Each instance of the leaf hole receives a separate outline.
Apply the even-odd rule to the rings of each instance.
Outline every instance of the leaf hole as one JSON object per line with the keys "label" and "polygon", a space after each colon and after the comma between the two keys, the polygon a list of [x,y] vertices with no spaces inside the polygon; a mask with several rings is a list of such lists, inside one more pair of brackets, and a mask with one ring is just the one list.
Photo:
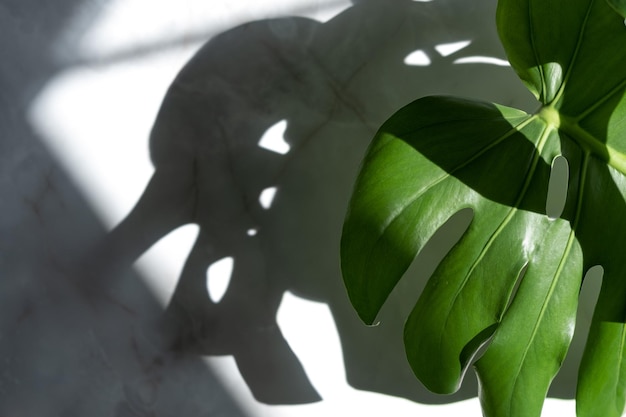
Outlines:
{"label": "leaf hole", "polygon": [[207,270],[207,274],[206,285],[209,297],[216,304],[220,302],[226,293],[228,289],[232,275],[234,264],[234,257],[225,257],[218,260],[210,265]]}
{"label": "leaf hole", "polygon": [[474,215],[474,210],[470,208],[463,208],[451,216],[433,235],[422,249],[417,259],[425,262],[419,267],[422,271],[422,276],[431,276],[437,266],[462,237],[472,222]]}
{"label": "leaf hole", "polygon": [[384,321],[388,314],[396,315],[400,310],[402,317],[407,317],[414,308],[416,299],[420,296],[428,280],[436,268],[467,230],[473,219],[474,213],[472,208],[467,207],[462,209],[450,216],[429,239],[391,293],[377,316],[379,321]]}
{"label": "leaf hole", "polygon": [[589,269],[585,275],[584,279],[585,283],[588,280],[596,280],[601,281],[604,274],[604,268],[600,265],[595,265]]}
{"label": "leaf hole", "polygon": [[583,279],[583,283],[581,287],[581,293],[579,303],[579,309],[584,310],[580,312],[590,317],[592,316],[601,289],[604,272],[604,268],[600,265],[596,265],[588,269]]}
{"label": "leaf hole", "polygon": [[484,353],[486,351],[490,341],[498,326],[498,324],[494,323],[481,331],[465,345],[460,354],[460,362],[463,370],[463,374],[466,372],[468,365],[477,361]]}
{"label": "leaf hole", "polygon": [[562,156],[557,156],[553,161],[548,187],[546,203],[546,214],[552,219],[559,218],[562,214],[566,202],[568,189],[569,175],[569,165],[567,159]]}
{"label": "leaf hole", "polygon": [[571,321],[571,326],[568,330],[573,336],[569,348],[561,366],[560,370],[549,389],[548,396],[554,398],[572,398],[575,394],[575,387],[571,382],[576,380],[578,376],[578,371],[588,339],[591,324],[600,291],[604,270],[602,266],[597,265],[588,269],[584,277],[580,292],[577,313],[575,323]]}
{"label": "leaf hole", "polygon": [[582,341],[584,346],[584,341],[587,340],[588,333],[600,293],[601,289],[604,272],[604,268],[600,265],[595,265],[587,270],[583,278],[579,297],[578,312],[576,323],[576,332],[583,332]]}
{"label": "leaf hole", "polygon": [[522,281],[527,271],[529,264],[525,263],[520,270],[517,277],[514,285],[511,290],[510,294],[507,301],[507,304],[500,317],[500,321],[503,316],[510,307],[512,303],[516,296]]}

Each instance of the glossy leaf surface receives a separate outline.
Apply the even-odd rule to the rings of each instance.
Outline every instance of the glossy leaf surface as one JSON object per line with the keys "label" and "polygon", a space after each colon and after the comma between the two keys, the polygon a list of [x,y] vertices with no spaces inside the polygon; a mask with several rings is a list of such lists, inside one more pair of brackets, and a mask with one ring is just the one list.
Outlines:
{"label": "glossy leaf surface", "polygon": [[[623,23],[626,9],[622,0],[500,0],[497,13],[498,32],[514,69],[542,106],[533,116],[507,107],[447,97],[426,97],[404,107],[381,127],[365,158],[345,221],[342,242],[342,268],[349,297],[364,322],[371,323],[412,260],[438,228],[459,210],[473,210],[473,221],[430,278],[405,325],[405,343],[409,361],[417,377],[431,390],[442,393],[455,392],[480,345],[490,342],[485,354],[475,364],[481,386],[480,401],[486,416],[539,416],[548,388],[566,353],[572,336],[582,276],[590,267],[600,264],[604,270],[603,283],[580,373],[577,406],[579,416],[619,416],[623,412],[626,388],[625,342],[626,338],[626,264],[622,252],[626,244],[626,28]],[[552,220],[545,212],[552,161],[561,154],[569,163],[568,193],[561,217]]]}

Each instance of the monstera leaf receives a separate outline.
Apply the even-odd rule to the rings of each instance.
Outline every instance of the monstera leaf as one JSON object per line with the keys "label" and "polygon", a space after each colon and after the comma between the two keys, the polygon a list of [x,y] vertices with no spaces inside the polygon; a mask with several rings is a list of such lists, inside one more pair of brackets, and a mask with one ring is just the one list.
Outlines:
{"label": "monstera leaf", "polygon": [[[592,266],[601,265],[605,273],[579,375],[577,406],[578,416],[621,416],[626,396],[626,73],[626,0],[499,0],[497,12],[498,31],[511,64],[528,89],[537,97],[539,110],[532,114],[498,105],[448,97],[427,97],[413,102],[392,116],[380,129],[365,157],[344,225],[342,241],[342,269],[349,297],[363,321],[371,324],[394,287],[428,239],[457,211],[472,210],[471,224],[432,275],[405,325],[405,342],[408,359],[417,377],[431,390],[441,393],[455,392],[481,344],[489,343],[484,355],[474,363],[480,384],[480,400],[486,417],[539,416],[551,381],[562,363],[573,334],[582,275]],[[567,159],[569,170],[564,208],[554,219],[545,211],[553,162],[559,155]]]}

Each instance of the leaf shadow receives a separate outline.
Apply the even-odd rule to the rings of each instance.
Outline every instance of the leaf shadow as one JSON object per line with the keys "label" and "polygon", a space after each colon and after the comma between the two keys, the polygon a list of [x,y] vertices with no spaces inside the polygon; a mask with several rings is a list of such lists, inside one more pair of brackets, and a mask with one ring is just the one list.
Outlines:
{"label": "leaf shadow", "polygon": [[[457,394],[445,398],[430,393],[417,382],[405,360],[401,325],[418,293],[396,293],[393,306],[388,306],[380,326],[365,329],[350,306],[339,274],[339,244],[342,222],[359,162],[378,126],[397,108],[419,96],[444,93],[476,97],[526,109],[531,100],[510,69],[484,64],[454,64],[460,54],[504,57],[492,25],[496,1],[438,0],[426,3],[399,0],[384,2],[368,0],[359,2],[327,23],[292,17],[250,22],[223,33],[208,41],[180,72],[166,95],[150,136],[150,153],[156,172],[134,208],[106,239],[101,249],[104,259],[129,264],[163,236],[183,224],[197,223],[200,233],[188,257],[163,321],[163,337],[172,350],[203,355],[233,355],[243,376],[257,400],[272,404],[301,404],[320,400],[320,396],[276,324],[276,314],[285,291],[329,304],[341,341],[348,382],[356,388],[403,397],[423,403],[445,403],[476,396],[476,381],[467,381]],[[231,284],[220,303],[212,302],[206,291],[206,271],[211,264],[226,256],[234,257]],[[416,262],[416,275],[423,279],[453,242],[443,236],[432,243]],[[290,150],[284,155],[261,148],[257,143],[266,131],[283,120],[288,124],[283,137]],[[434,46],[470,39],[473,43],[462,52],[443,57]],[[427,66],[411,66],[403,63],[406,56],[419,49],[431,59]],[[259,203],[261,192],[275,186],[276,194],[268,209]]]}

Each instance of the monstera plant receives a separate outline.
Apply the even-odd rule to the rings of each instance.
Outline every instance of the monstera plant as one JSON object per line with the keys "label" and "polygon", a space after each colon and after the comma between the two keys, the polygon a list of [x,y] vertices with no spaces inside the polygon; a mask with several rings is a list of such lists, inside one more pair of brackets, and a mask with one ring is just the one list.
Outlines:
{"label": "monstera plant", "polygon": [[[573,334],[582,277],[593,265],[603,267],[602,284],[580,369],[577,390],[577,412],[579,416],[621,416],[626,398],[626,101],[626,0],[499,0],[496,26],[512,67],[539,102],[534,114],[494,104],[451,97],[424,97],[399,110],[379,130],[365,156],[345,220],[342,239],[342,269],[350,300],[364,322],[372,324],[383,304],[423,245],[454,213],[471,210],[472,218],[467,229],[434,271],[405,324],[405,345],[409,364],[425,386],[436,393],[456,392],[467,369],[473,364],[479,380],[479,395],[484,414],[492,417],[539,416],[551,382],[564,359]],[[567,186],[562,209],[555,214],[546,210],[554,158],[565,158],[568,167]],[[479,347],[488,345],[479,360],[474,360]]]}

